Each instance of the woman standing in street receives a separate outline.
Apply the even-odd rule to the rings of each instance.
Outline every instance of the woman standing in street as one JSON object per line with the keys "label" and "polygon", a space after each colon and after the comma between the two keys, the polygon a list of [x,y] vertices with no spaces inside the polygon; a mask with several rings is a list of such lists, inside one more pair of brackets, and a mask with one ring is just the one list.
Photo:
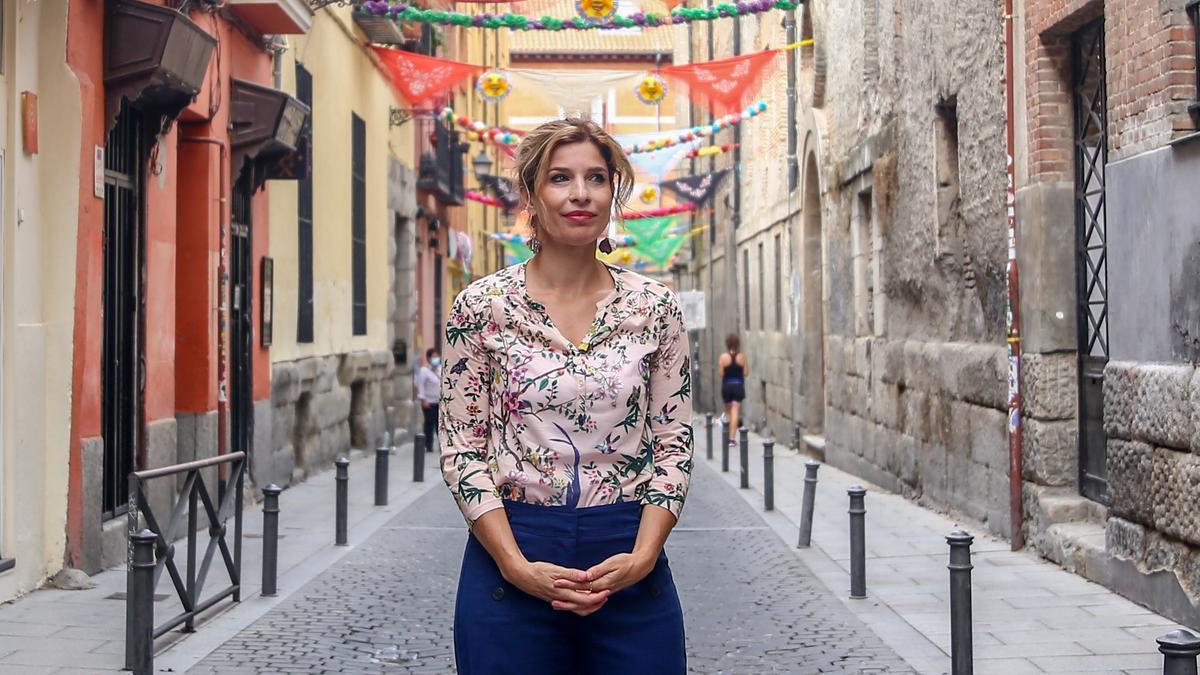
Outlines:
{"label": "woman standing in street", "polygon": [[745,380],[749,373],[747,357],[740,352],[740,340],[736,333],[729,333],[726,339],[727,352],[719,357],[718,368],[722,383],[721,393],[725,408],[725,419],[727,420],[728,444],[735,445],[741,416],[741,405],[745,398]]}
{"label": "woman standing in street", "polygon": [[689,348],[677,297],[664,285],[629,271],[606,265],[596,258],[597,243],[632,192],[633,171],[620,146],[593,122],[571,118],[543,124],[524,138],[517,153],[517,181],[533,234],[529,242],[534,258],[474,282],[456,298],[447,326],[440,423],[443,477],[470,526],[457,595],[454,630],[456,663],[461,674],[637,673],[674,674],[686,672],[682,613],[663,546],[681,511],[690,481],[693,442]]}

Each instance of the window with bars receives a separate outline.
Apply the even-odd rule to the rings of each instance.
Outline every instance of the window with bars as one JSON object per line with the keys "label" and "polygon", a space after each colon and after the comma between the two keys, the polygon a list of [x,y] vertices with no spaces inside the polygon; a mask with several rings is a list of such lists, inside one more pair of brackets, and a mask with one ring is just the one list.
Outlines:
{"label": "window with bars", "polygon": [[[314,339],[313,238],[313,182],[312,173],[316,166],[311,163],[311,149],[312,116],[311,111],[299,138],[298,153],[307,157],[311,168],[298,183],[298,264],[297,343],[311,343]],[[296,98],[312,110],[312,75],[302,64],[296,63]]]}
{"label": "window with bars", "polygon": [[356,114],[352,114],[352,156],[351,160],[352,186],[351,196],[352,258],[352,335],[367,335],[366,264],[366,186],[365,180],[366,162],[365,122]]}

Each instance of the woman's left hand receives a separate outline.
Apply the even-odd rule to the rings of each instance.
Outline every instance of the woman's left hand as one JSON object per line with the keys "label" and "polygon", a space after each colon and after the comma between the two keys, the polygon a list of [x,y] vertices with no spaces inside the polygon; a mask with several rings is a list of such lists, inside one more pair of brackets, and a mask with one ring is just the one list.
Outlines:
{"label": "woman's left hand", "polygon": [[556,586],[584,592],[597,592],[606,590],[613,594],[637,583],[646,577],[654,568],[657,558],[631,553],[619,553],[586,570],[579,580],[563,578],[555,581]]}

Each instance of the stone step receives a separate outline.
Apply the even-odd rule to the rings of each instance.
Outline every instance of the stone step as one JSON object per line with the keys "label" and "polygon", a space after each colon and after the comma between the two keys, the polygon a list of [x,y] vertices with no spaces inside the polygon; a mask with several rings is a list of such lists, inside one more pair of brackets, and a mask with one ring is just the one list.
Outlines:
{"label": "stone step", "polygon": [[1103,505],[1086,498],[1069,489],[1061,490],[1046,490],[1039,494],[1037,500],[1037,507],[1041,513],[1042,521],[1048,525],[1054,525],[1066,523],[1087,522],[1097,526],[1102,532],[1107,516],[1107,508]]}
{"label": "stone step", "polygon": [[1103,576],[1102,571],[1107,560],[1104,524],[1087,521],[1058,523],[1047,528],[1044,552],[1047,558],[1059,564],[1068,571],[1079,574],[1094,581]]}
{"label": "stone step", "polygon": [[819,461],[824,462],[826,457],[825,453],[826,443],[824,436],[810,435],[803,435],[802,440],[805,446],[804,450],[811,456],[815,458]]}

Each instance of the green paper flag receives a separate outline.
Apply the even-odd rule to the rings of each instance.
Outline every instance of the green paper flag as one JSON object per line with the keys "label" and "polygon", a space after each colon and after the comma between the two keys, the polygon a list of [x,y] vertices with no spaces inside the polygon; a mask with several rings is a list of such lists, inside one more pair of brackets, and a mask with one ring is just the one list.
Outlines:
{"label": "green paper flag", "polygon": [[642,218],[625,221],[625,228],[635,237],[635,241],[651,243],[659,240],[667,230],[673,226],[678,217],[673,215],[647,218]]}
{"label": "green paper flag", "polygon": [[663,268],[667,267],[671,260],[689,235],[675,235],[642,244],[640,238],[634,249],[635,253]]}
{"label": "green paper flag", "polygon": [[525,262],[531,258],[533,254],[524,242],[502,240],[502,243],[507,251],[519,262]]}

